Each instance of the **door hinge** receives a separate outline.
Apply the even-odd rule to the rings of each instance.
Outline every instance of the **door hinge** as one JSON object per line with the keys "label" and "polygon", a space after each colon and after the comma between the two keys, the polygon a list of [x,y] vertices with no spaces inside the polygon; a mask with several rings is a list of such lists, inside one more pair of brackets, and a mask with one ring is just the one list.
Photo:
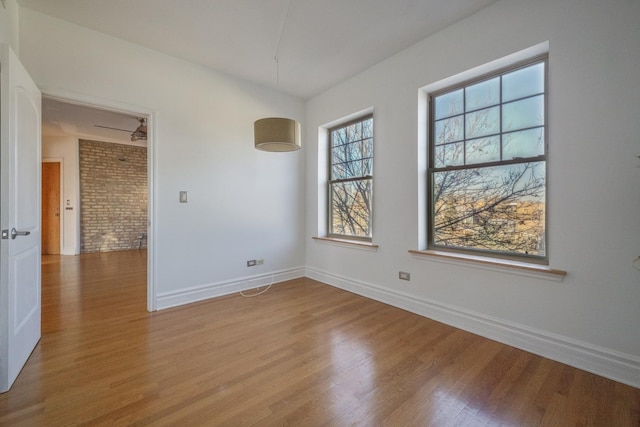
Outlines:
{"label": "door hinge", "polygon": [[9,237],[9,230],[2,230],[1,238],[4,239],[8,239]]}

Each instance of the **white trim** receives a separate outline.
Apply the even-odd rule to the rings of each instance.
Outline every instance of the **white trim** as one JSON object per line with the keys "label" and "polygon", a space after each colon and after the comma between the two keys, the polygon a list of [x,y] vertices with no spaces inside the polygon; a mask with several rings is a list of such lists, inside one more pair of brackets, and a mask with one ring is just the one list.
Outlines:
{"label": "white trim", "polygon": [[[348,114],[339,118],[318,126],[317,155],[317,190],[317,203],[317,231],[316,236],[324,236],[328,235],[329,229],[329,207],[328,190],[330,157],[329,148],[329,129],[362,117],[369,115],[374,115],[374,107],[370,106],[353,113]],[[374,154],[375,152],[375,135],[376,123],[374,117]],[[373,227],[373,206],[371,207],[372,216],[370,220]]]}
{"label": "white trim", "polygon": [[640,389],[640,357],[615,351],[563,336],[558,335],[501,319],[470,311],[428,299],[416,297],[402,292],[385,289],[375,285],[337,275],[307,266],[305,275],[310,278],[423,316],[544,357],[635,387]]}
{"label": "white trim", "polygon": [[552,269],[547,266],[527,263],[496,258],[485,257],[463,254],[450,253],[442,251],[433,250],[417,251],[410,250],[409,252],[414,259],[424,260],[432,262],[450,264],[470,268],[479,269],[517,275],[558,282],[562,282],[567,272]]}
{"label": "white trim", "polygon": [[464,71],[429,84],[419,89],[420,91],[428,93],[435,92],[450,86],[457,85],[467,80],[470,80],[478,77],[512,65],[513,64],[531,59],[537,56],[549,53],[549,42],[548,40],[527,48]]}
{"label": "white trim", "polygon": [[[147,310],[151,312],[157,310],[157,299],[156,280],[157,274],[155,268],[156,264],[157,250],[155,246],[155,238],[156,233],[155,214],[157,210],[156,183],[155,185],[156,176],[154,172],[157,165],[155,145],[156,137],[156,112],[148,108],[116,101],[58,89],[41,88],[42,96],[51,99],[63,102],[137,116],[146,116],[148,129],[147,140],[147,163],[148,221],[147,244]],[[78,225],[79,223],[79,212],[78,214]]]}
{"label": "white trim", "polygon": [[273,284],[299,278],[304,277],[305,267],[296,267],[277,271],[265,273],[224,281],[206,284],[170,292],[159,293],[157,299],[157,309],[160,310],[172,307],[178,306],[248,290],[267,285],[273,281]]}
{"label": "white trim", "polygon": [[325,237],[312,237],[312,241],[322,244],[330,245],[359,250],[374,252],[378,250],[379,246],[371,242],[366,241],[362,241],[342,239],[337,238]]}

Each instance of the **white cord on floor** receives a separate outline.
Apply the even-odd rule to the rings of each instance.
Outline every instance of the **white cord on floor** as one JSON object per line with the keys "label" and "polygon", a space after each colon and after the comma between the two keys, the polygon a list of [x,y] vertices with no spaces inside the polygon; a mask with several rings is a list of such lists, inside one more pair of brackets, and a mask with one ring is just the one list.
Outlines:
{"label": "white cord on floor", "polygon": [[[265,264],[263,264],[269,271],[271,275],[271,281],[267,286],[266,284],[266,288],[262,290],[252,294],[246,294],[241,289],[240,293],[243,297],[248,298],[255,297],[263,294],[269,290],[273,284],[274,282],[274,274],[272,270]],[[252,289],[258,290],[263,286],[258,286],[260,287],[258,287]]]}

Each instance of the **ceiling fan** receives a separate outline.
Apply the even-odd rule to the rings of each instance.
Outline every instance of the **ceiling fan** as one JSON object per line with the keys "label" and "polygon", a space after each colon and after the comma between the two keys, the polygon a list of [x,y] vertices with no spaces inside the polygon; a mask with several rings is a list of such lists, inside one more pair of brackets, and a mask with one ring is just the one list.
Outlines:
{"label": "ceiling fan", "polygon": [[126,132],[131,132],[131,141],[147,140],[147,127],[146,118],[137,118],[140,124],[135,130],[131,131],[131,130],[115,128],[113,127],[98,125],[93,124],[96,127]]}

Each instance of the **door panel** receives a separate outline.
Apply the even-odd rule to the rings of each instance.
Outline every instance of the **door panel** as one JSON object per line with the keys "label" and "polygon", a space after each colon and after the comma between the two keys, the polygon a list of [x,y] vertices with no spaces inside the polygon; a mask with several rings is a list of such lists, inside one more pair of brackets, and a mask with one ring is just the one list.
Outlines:
{"label": "door panel", "polygon": [[[40,338],[41,292],[40,240],[41,236],[40,212],[41,158],[40,148],[41,94],[8,45],[2,43],[0,50],[0,209],[2,236],[0,246],[0,393],[9,390]],[[11,232],[15,228],[20,233],[14,237]]]}
{"label": "door panel", "polygon": [[40,162],[39,149],[39,144],[23,143],[23,141],[39,141],[38,129],[40,125],[35,122],[40,119],[39,106],[34,105],[34,101],[25,88],[17,86],[14,90],[16,114],[16,135],[18,139],[15,148],[15,157],[17,168],[15,172],[15,185],[16,191],[14,192],[15,226],[18,230],[24,229],[37,228],[39,221],[39,194],[32,190],[38,187]]}
{"label": "door panel", "polygon": [[14,318],[15,332],[19,333],[33,315],[35,310],[39,309],[38,300],[39,288],[37,271],[32,268],[38,257],[34,247],[16,256],[14,262],[14,269],[16,276],[16,282],[21,284],[21,292],[16,292],[14,302]]}

